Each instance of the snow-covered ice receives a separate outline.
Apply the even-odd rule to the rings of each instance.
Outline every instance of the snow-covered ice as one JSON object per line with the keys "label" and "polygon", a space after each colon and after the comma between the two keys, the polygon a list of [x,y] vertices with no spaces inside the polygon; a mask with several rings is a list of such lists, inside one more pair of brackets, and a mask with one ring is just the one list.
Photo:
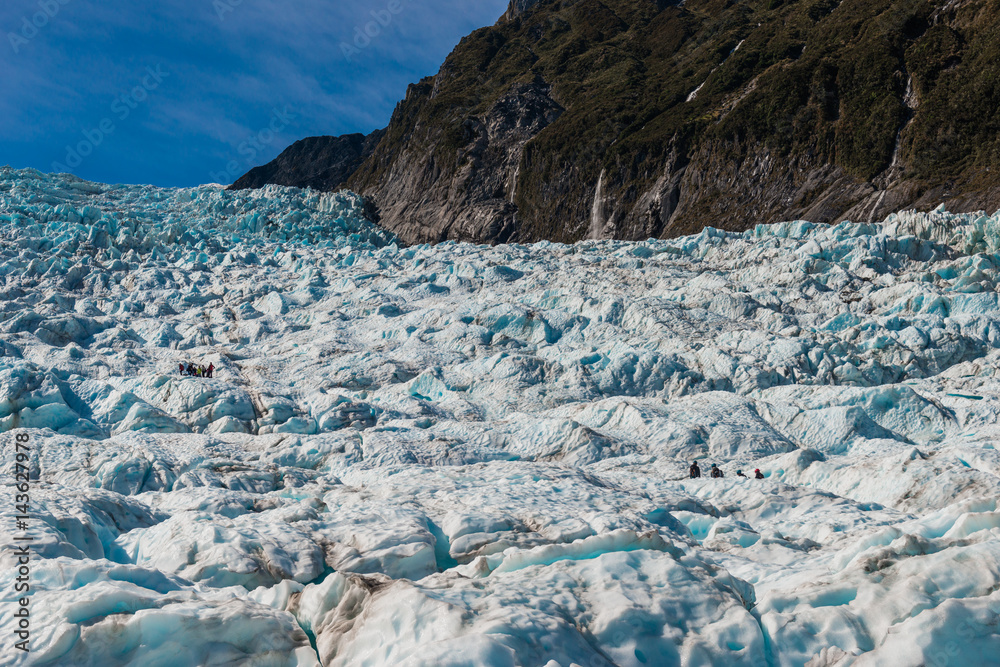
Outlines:
{"label": "snow-covered ice", "polygon": [[[452,243],[401,248],[356,196],[271,187],[255,192],[108,185],[0,168],[0,429],[32,436],[32,652],[24,655],[5,639],[2,663],[16,665],[578,665],[719,665],[824,666],[997,664],[1000,653],[1000,376],[1000,216],[935,211],[832,226],[793,221],[735,234],[712,229],[682,239],[486,247]],[[15,479],[6,472],[0,487],[0,630],[13,628]],[[726,479],[686,479],[694,459],[722,464]],[[215,364],[213,379],[182,377],[178,363]],[[14,439],[1,437],[4,470],[14,462]],[[736,478],[759,467],[765,480]]]}

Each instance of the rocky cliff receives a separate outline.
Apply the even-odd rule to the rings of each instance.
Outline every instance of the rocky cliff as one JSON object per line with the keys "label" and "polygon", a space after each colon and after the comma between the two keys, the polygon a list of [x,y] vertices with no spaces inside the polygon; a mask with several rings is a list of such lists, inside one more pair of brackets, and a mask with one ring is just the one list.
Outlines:
{"label": "rocky cliff", "polygon": [[[823,221],[879,219],[900,208],[931,208],[943,203],[955,211],[1000,208],[1000,0],[686,0],[514,0],[502,20],[463,39],[436,75],[411,86],[377,145],[346,180],[348,186],[375,199],[383,224],[411,242],[457,239],[480,241],[577,240],[590,237],[642,238],[693,233],[708,225],[737,230],[759,223],[798,218]],[[282,184],[303,184],[279,169]]]}
{"label": "rocky cliff", "polygon": [[230,186],[231,190],[259,188],[267,184],[304,187],[327,191],[336,189],[343,185],[346,181],[371,154],[385,131],[379,130],[369,135],[353,134],[338,137],[324,136],[307,138],[298,141],[283,151],[275,160],[251,170]]}

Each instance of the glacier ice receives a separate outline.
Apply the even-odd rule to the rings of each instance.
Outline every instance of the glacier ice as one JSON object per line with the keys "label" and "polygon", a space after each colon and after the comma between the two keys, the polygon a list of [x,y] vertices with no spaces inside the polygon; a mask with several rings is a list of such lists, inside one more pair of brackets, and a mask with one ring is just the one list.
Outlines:
{"label": "glacier ice", "polygon": [[[254,192],[93,184],[70,176],[2,168],[0,176],[0,429],[32,435],[32,654],[4,652],[4,664],[511,665],[992,665],[1000,648],[1000,453],[999,215],[907,212],[878,221],[821,225],[797,220],[734,233],[711,229],[677,240],[488,246],[459,244],[405,247],[371,221],[362,198],[270,186]],[[0,586],[13,590],[15,488],[9,476],[0,487]],[[685,478],[692,459],[722,464],[725,480]],[[178,363],[215,364],[213,379],[180,376]],[[10,434],[0,439],[5,466],[14,460]],[[13,605],[0,604],[0,627],[11,627]],[[763,482],[734,476],[763,469]]]}

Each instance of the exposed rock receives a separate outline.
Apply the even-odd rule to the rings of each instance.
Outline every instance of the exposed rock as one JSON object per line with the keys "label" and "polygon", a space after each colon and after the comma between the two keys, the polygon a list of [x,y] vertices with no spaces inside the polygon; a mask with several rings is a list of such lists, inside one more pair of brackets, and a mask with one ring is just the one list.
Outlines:
{"label": "exposed rock", "polygon": [[512,20],[524,13],[529,9],[540,3],[540,0],[510,0],[509,6],[504,16],[505,20]]}
{"label": "exposed rock", "polygon": [[364,160],[370,156],[375,146],[384,134],[384,130],[379,130],[368,135],[353,134],[336,137],[323,136],[306,138],[295,142],[270,163],[254,168],[233,183],[228,189],[236,190],[262,187],[267,184],[272,184],[299,187],[310,187],[317,190],[328,191],[338,189],[357,169]]}
{"label": "exposed rock", "polygon": [[[932,209],[943,203],[955,213],[1000,208],[1000,133],[996,132],[1000,69],[999,15],[981,2],[842,0],[745,2],[641,0],[513,0],[502,20],[463,39],[436,75],[411,86],[380,141],[346,180],[349,188],[375,199],[383,225],[409,243],[453,239],[486,242],[550,240],[568,242],[597,237],[632,239],[689,234],[710,226],[739,231],[759,223],[804,219],[822,222],[879,220],[901,208]],[[284,170],[278,183],[303,185]]]}
{"label": "exposed rock", "polygon": [[[413,242],[459,239],[481,242],[502,242],[511,238],[517,227],[517,207],[514,201],[518,186],[520,160],[525,145],[540,132],[559,118],[563,111],[562,107],[550,97],[551,87],[543,83],[515,84],[481,115],[471,115],[462,120],[460,143],[455,155],[456,170],[445,177],[435,155],[422,150],[416,145],[408,144],[401,155],[391,163],[391,171],[366,191],[373,196],[382,217],[392,220],[398,234]],[[426,131],[428,140],[438,143],[449,141],[440,128],[431,126]],[[390,144],[376,152],[376,160],[394,147]]]}

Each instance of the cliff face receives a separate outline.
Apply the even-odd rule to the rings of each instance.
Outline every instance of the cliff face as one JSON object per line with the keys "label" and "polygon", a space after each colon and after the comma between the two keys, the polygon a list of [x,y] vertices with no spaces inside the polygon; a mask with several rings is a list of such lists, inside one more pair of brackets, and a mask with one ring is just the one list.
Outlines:
{"label": "cliff face", "polygon": [[[507,92],[491,102],[481,115],[465,115],[453,125],[433,123],[412,128],[408,123],[390,124],[388,135],[348,183],[374,198],[382,220],[407,242],[439,241],[457,239],[488,243],[510,241],[518,230],[517,184],[525,145],[560,117],[564,110],[551,96],[551,87],[542,83],[514,83]],[[425,82],[410,88],[406,99],[398,108],[394,118],[423,112],[427,100],[435,97],[434,83]],[[400,137],[400,129],[410,136]]]}
{"label": "cliff face", "polygon": [[503,18],[507,20],[511,20],[524,13],[539,3],[541,0],[510,0],[509,6]]}
{"label": "cliff face", "polygon": [[899,208],[931,208],[945,202],[953,211],[1000,208],[1000,0],[688,0],[682,4],[651,0],[514,0],[501,22],[464,38],[436,75],[410,87],[375,149],[346,180],[349,187],[375,199],[383,224],[410,242],[456,239],[480,241],[573,241],[589,237],[645,238],[697,232],[706,225],[739,230],[758,223],[800,218],[826,222],[879,219]]}
{"label": "cliff face", "polygon": [[337,137],[322,136],[303,139],[296,142],[271,162],[251,170],[227,188],[233,190],[256,188],[271,184],[300,187],[310,187],[317,190],[333,190],[343,185],[346,181],[371,154],[384,133],[381,129],[369,135],[354,134]]}

